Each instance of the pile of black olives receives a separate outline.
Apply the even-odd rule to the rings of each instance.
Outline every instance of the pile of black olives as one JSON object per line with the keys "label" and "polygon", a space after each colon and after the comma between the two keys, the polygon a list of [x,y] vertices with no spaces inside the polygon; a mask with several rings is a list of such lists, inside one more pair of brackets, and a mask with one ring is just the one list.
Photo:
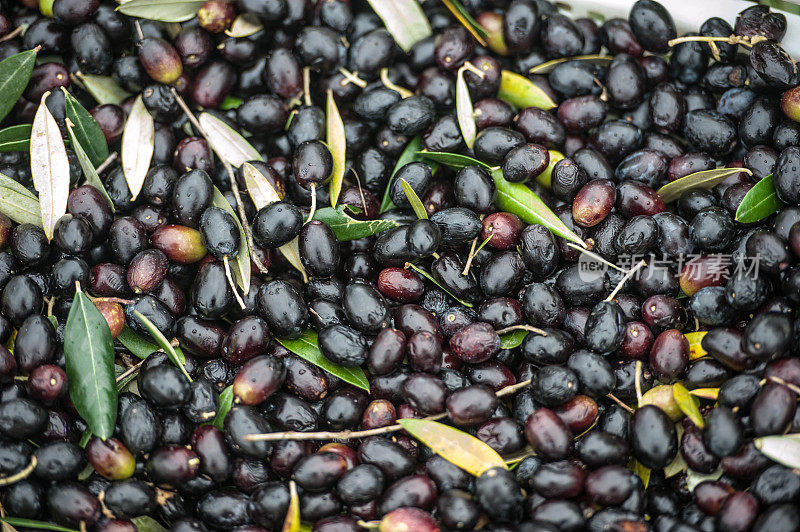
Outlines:
{"label": "pile of black olives", "polygon": [[[0,129],[31,123],[42,96],[67,140],[65,91],[90,111],[113,154],[99,170],[108,198],[90,184],[72,144],[67,142],[71,184],[66,210],[49,240],[40,226],[0,217],[0,514],[20,532],[50,526],[83,531],[347,532],[377,528],[382,532],[472,530],[499,532],[654,531],[792,532],[800,530],[800,83],[797,64],[780,46],[788,25],[784,15],[756,3],[729,19],[712,18],[680,36],[665,1],[637,0],[626,19],[597,17],[572,19],[566,5],[546,0],[461,0],[481,31],[436,0],[420,3],[433,33],[404,51],[370,4],[362,0],[227,0],[151,2],[138,19],[122,14],[112,0],[0,0],[0,60],[38,48],[31,79]],[[65,326],[79,284],[111,328],[121,383],[112,438],[95,438],[73,404],[64,353]],[[507,462],[476,474],[397,427],[398,419],[430,417],[472,435]],[[213,114],[246,138],[263,160],[250,162],[279,200],[257,204],[242,166],[230,171],[182,106]],[[138,95],[155,122],[153,162],[134,201],[118,154],[126,120]],[[35,194],[28,150],[0,139],[0,172]],[[506,83],[509,73],[524,76],[555,108],[517,107]],[[186,357],[181,369],[162,348],[141,359],[130,341],[154,342],[142,314]],[[656,191],[692,173],[734,167],[725,178],[685,187],[673,202]],[[456,108],[456,86],[462,76],[470,94],[477,137],[465,139]],[[308,215],[331,206],[330,178],[344,163],[344,181],[337,201],[345,227]],[[329,97],[335,102],[344,125],[345,161],[337,160],[329,136]],[[546,207],[510,201],[498,191],[497,171],[511,184],[536,193]],[[250,291],[244,294],[231,273],[244,244],[252,256]],[[481,163],[455,168],[417,153],[422,150],[470,156]],[[762,218],[743,222],[736,211],[763,187]],[[553,233],[556,219],[590,250]],[[296,348],[298,338],[316,338],[317,355]],[[415,0],[388,1],[401,18]],[[350,385],[347,372],[364,374],[369,386]],[[345,237],[354,223],[369,236]],[[221,208],[215,186],[232,208]]]}

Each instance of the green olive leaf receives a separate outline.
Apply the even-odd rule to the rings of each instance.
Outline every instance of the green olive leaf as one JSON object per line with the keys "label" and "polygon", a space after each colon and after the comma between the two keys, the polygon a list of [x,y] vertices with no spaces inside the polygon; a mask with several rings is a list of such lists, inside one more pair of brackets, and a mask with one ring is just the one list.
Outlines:
{"label": "green olive leaf", "polygon": [[744,223],[750,223],[759,221],[778,211],[784,204],[777,196],[773,181],[773,175],[771,174],[762,179],[751,188],[743,198],[736,211],[735,220]]}
{"label": "green olive leaf", "polygon": [[205,0],[126,0],[117,7],[118,11],[129,16],[134,17],[165,22],[183,22],[188,21],[195,17],[200,8],[203,4]]}
{"label": "green olive leaf", "polygon": [[492,176],[495,182],[497,193],[496,204],[499,209],[519,216],[522,221],[529,224],[536,223],[544,226],[554,234],[565,239],[573,242],[584,248],[587,247],[584,241],[564,224],[542,200],[525,184],[508,182],[503,178],[501,170],[497,169],[492,172]]}
{"label": "green olive leaf", "polygon": [[232,385],[228,385],[220,394],[219,399],[219,407],[216,415],[211,424],[217,427],[218,429],[223,430],[223,426],[225,418],[232,406],[233,402],[233,389]]}
{"label": "green olive leaf", "polygon": [[702,429],[705,424],[702,416],[699,410],[699,400],[689,392],[687,388],[680,383],[675,383],[672,387],[673,396],[677,405],[680,409],[698,428]]}
{"label": "green olive leaf", "polygon": [[[416,136],[408,143],[399,157],[396,163],[389,181],[386,187],[382,201],[379,210],[380,215],[390,209],[397,207],[393,203],[390,196],[391,185],[395,175],[400,168],[411,162],[418,162],[424,159],[418,154],[422,148],[421,136]],[[435,170],[432,166],[432,172]]]}
{"label": "green olive leaf", "polygon": [[[62,87],[62,91],[65,97],[65,108],[66,118],[70,120],[73,126],[73,132],[75,137],[91,163],[95,168],[105,161],[109,154],[108,147],[105,136],[97,123],[90,113],[80,104],[76,98],[69,93],[66,89]],[[75,140],[70,141],[75,144]]]}
{"label": "green olive leaf", "polygon": [[427,212],[419,197],[407,181],[401,178],[401,186],[406,196],[410,203],[413,210],[419,219],[428,219]]}
{"label": "green olive leaf", "polygon": [[151,517],[147,516],[139,516],[130,520],[135,526],[138,532],[167,532],[167,530],[159,523]]}
{"label": "green olive leaf", "polygon": [[408,262],[405,266],[413,270],[427,279],[450,296],[452,298],[460,304],[469,308],[473,307],[472,303],[462,300],[458,298],[454,295],[445,287],[432,275],[428,272],[412,263]]}
{"label": "green olive leaf", "polygon": [[117,84],[112,77],[92,74],[76,73],[76,76],[88,93],[100,104],[112,104],[119,105],[132,95]]}
{"label": "green olive leaf", "polygon": [[114,368],[114,345],[108,323],[94,304],[82,291],[78,290],[75,294],[66,323],[64,341],[64,351],[66,363],[66,372],[70,383],[69,393],[77,411],[86,422],[92,433],[103,439],[107,439],[113,435],[117,414],[117,392]]}
{"label": "green olive leaf", "polygon": [[[151,354],[162,349],[159,345],[149,341],[143,338],[134,331],[125,323],[120,333],[116,338],[123,346],[135,356],[141,359],[145,359]],[[185,364],[185,357],[182,351],[178,346],[173,348],[181,364]]]}
{"label": "green olive leaf", "polygon": [[407,52],[418,42],[432,35],[432,31],[429,21],[417,0],[368,0],[369,4],[384,23],[389,32],[403,51]]}
{"label": "green olive leaf", "polygon": [[330,227],[337,239],[341,242],[357,239],[376,234],[400,226],[395,220],[357,220],[347,215],[344,211],[346,207],[340,204],[336,209],[329,207],[316,210],[313,219],[325,222]]}
{"label": "green olive leaf", "polygon": [[501,341],[501,349],[512,349],[517,347],[521,345],[524,340],[530,332],[526,330],[516,330],[505,334],[500,337]]}
{"label": "green olive leaf", "polygon": [[219,109],[225,111],[232,110],[236,109],[242,105],[243,101],[241,98],[234,96],[228,95],[223,101],[220,105]]}
{"label": "green olive leaf", "polygon": [[328,148],[331,152],[333,163],[329,190],[332,208],[336,206],[341,190],[345,172],[346,162],[346,141],[345,128],[331,89],[328,89],[327,93],[326,110],[326,140]]}
{"label": "green olive leaf", "polygon": [[763,454],[772,460],[786,467],[793,469],[800,468],[800,434],[793,434],[779,435],[759,437],[754,440],[755,447]]}
{"label": "green olive leaf", "polygon": [[0,120],[6,117],[22,95],[28,83],[36,61],[37,51],[29,50],[8,57],[0,62]]}
{"label": "green olive leaf", "polygon": [[37,530],[46,530],[58,532],[78,532],[78,530],[65,527],[45,522],[22,518],[12,517],[0,517],[0,522],[13,526]]}
{"label": "green olive leaf", "polygon": [[0,153],[4,152],[21,151],[29,151],[29,145],[32,127],[32,124],[19,124],[21,125],[11,126],[0,131]]}
{"label": "green olive leaf", "polygon": [[[4,214],[15,222],[22,224],[30,223],[42,228],[41,211],[39,201],[34,197],[21,185],[0,173],[0,213]],[[7,182],[15,183],[11,186],[7,186]]]}
{"label": "green olive leaf", "polygon": [[134,310],[134,315],[145,327],[158,344],[164,351],[175,366],[177,366],[185,376],[190,383],[192,379],[185,367],[185,358],[179,355],[170,342],[156,326],[138,310]]}
{"label": "green olive leaf", "polygon": [[467,147],[472,150],[477,134],[477,127],[475,122],[473,105],[467,84],[465,80],[464,73],[467,67],[463,65],[458,71],[456,85],[456,113],[457,119],[461,133]]}
{"label": "green olive leaf", "polygon": [[613,60],[613,56],[594,54],[590,54],[588,55],[583,55],[559,58],[548,61],[535,66],[529,69],[529,74],[547,74],[551,72],[555,66],[569,61],[584,62],[588,62],[594,64],[605,64],[609,63]]}
{"label": "green olive leaf", "polygon": [[58,124],[45,103],[47,97],[50,93],[46,92],[42,98],[33,120],[30,144],[30,161],[33,184],[39,195],[39,202],[43,229],[48,239],[52,239],[55,225],[59,218],[66,213],[70,184],[69,163],[65,145]]}
{"label": "green olive leaf", "polygon": [[212,149],[220,158],[223,162],[228,163],[237,169],[245,162],[254,160],[263,161],[262,156],[242,135],[222,120],[214,115],[203,111],[198,118],[198,122],[205,132]]}
{"label": "green olive leaf", "polygon": [[153,118],[145,106],[141,95],[136,98],[124,127],[121,143],[121,160],[123,172],[127,183],[132,195],[132,200],[136,199],[143,185],[148,172],[154,151],[155,124]]}
{"label": "green olive leaf", "polygon": [[476,476],[480,476],[484,472],[495,467],[508,468],[500,455],[488,445],[480,440],[460,430],[436,421],[421,419],[400,419],[396,420],[407,432],[427,446],[434,452],[455,465]]}
{"label": "green olive leaf", "polygon": [[113,202],[107,192],[93,164],[84,150],[82,145],[76,135],[72,122],[70,118],[66,118],[66,125],[73,150],[88,184],[97,189],[105,197],[112,212],[116,212]]}
{"label": "green olive leaf", "polygon": [[214,186],[213,205],[226,211],[232,216],[237,225],[240,237],[240,241],[237,255],[233,262],[233,270],[237,283],[245,295],[249,294],[251,277],[251,260],[249,248],[245,232],[241,223],[237,215],[230,204],[221,192]]}
{"label": "green olive leaf", "polygon": [[555,108],[557,105],[540,87],[527,78],[521,75],[504,69],[501,74],[500,86],[498,90],[497,97],[520,109],[530,107],[535,107],[547,110]]}
{"label": "green olive leaf", "polygon": [[491,38],[485,28],[478,23],[464,7],[459,0],[442,0],[442,2],[454,16],[473,36],[482,46],[487,47],[487,41]]}
{"label": "green olive leaf", "polygon": [[361,367],[347,367],[336,364],[328,360],[321,352],[318,346],[318,340],[317,333],[311,330],[307,330],[302,336],[296,339],[290,339],[276,338],[277,341],[287,349],[298,356],[352,385],[365,390],[369,393],[369,382]]}
{"label": "green olive leaf", "polygon": [[488,170],[492,170],[492,167],[471,157],[459,154],[444,152],[434,152],[423,150],[416,153],[421,159],[433,161],[455,170],[459,170],[466,166],[476,165]]}
{"label": "green olive leaf", "polygon": [[717,168],[693,173],[662,186],[657,192],[665,203],[669,203],[677,200],[690,190],[699,189],[710,189],[729,177],[738,173],[743,172],[752,175],[751,171],[745,168]]}

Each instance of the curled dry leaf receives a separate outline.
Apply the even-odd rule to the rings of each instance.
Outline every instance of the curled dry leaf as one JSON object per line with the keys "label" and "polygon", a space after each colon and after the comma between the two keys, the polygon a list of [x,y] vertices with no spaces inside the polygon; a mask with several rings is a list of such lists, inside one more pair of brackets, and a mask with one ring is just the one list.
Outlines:
{"label": "curled dry leaf", "polygon": [[328,89],[327,93],[326,110],[326,138],[327,144],[332,156],[333,164],[331,178],[329,185],[329,190],[332,207],[336,207],[337,201],[341,190],[345,172],[346,158],[346,141],[345,128],[331,89]]}
{"label": "curled dry leaf", "polygon": [[31,135],[30,146],[31,172],[34,186],[39,194],[39,202],[43,228],[48,240],[52,238],[55,225],[59,218],[66,213],[70,182],[69,167],[69,162],[63,139],[58,125],[46,104],[48,92],[43,95],[34,118]]}
{"label": "curled dry leaf", "polygon": [[208,139],[214,152],[225,162],[236,168],[240,167],[244,162],[255,160],[262,161],[263,159],[259,152],[240,134],[219,118],[207,112],[199,114],[198,120]]}
{"label": "curled dry leaf", "polygon": [[225,30],[225,34],[231,37],[238,38],[246,37],[254,34],[262,30],[263,26],[257,16],[251,13],[244,13],[235,18],[229,29]]}
{"label": "curled dry leaf", "polygon": [[146,108],[140,94],[134,103],[124,127],[121,144],[121,156],[123,173],[132,195],[132,200],[136,199],[142,187],[147,174],[154,151],[154,120]]}

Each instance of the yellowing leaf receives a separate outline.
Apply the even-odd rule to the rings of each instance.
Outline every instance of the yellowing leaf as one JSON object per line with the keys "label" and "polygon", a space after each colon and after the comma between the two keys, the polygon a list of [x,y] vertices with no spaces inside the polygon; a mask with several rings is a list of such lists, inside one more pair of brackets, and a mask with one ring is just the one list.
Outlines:
{"label": "yellowing leaf", "polygon": [[719,388],[700,388],[689,391],[689,393],[694,396],[709,400],[716,401],[718,397],[719,392]]}
{"label": "yellowing leaf", "polygon": [[702,339],[707,333],[707,331],[701,331],[699,332],[687,333],[684,335],[689,343],[690,348],[689,357],[689,361],[698,359],[708,355],[701,345]]}
{"label": "yellowing leaf", "polygon": [[121,144],[121,156],[123,173],[132,195],[132,200],[135,200],[140,192],[149,169],[154,151],[154,134],[155,130],[154,121],[139,95],[134,103],[124,128]]}
{"label": "yellowing leaf", "polygon": [[672,387],[669,385],[658,385],[646,391],[643,395],[640,403],[640,407],[646,405],[651,404],[660,408],[668,415],[672,421],[678,421],[683,418],[683,414],[674,398]]}
{"label": "yellowing leaf", "polygon": [[39,194],[39,201],[43,228],[48,240],[52,239],[55,225],[59,218],[66,213],[70,182],[69,169],[69,162],[63,139],[57,123],[48,108],[45,102],[50,93],[46,92],[42,97],[33,121],[30,144],[31,173],[34,186]]}
{"label": "yellowing leaf", "polygon": [[697,398],[690,394],[689,390],[679,382],[672,385],[673,392],[673,396],[679,408],[698,428],[704,428],[704,421],[699,409],[699,402]]}
{"label": "yellowing leaf", "polygon": [[639,476],[642,481],[645,488],[645,490],[648,486],[651,475],[651,470],[645,466],[640,462],[638,460],[634,460],[634,470],[638,477]]}
{"label": "yellowing leaf", "polygon": [[242,166],[242,172],[247,190],[255,206],[259,210],[273,203],[281,200],[280,196],[275,188],[259,170],[251,164],[246,162]]}
{"label": "yellowing leaf", "polygon": [[480,475],[487,470],[496,467],[506,468],[506,464],[499,454],[486,444],[471,435],[449,426],[435,421],[420,419],[401,419],[396,422],[414,437],[429,447],[437,454],[459,467],[476,476]]}
{"label": "yellowing leaf", "polygon": [[335,208],[341,189],[345,171],[346,155],[346,142],[344,125],[337,106],[331,88],[327,91],[326,114],[326,140],[328,148],[331,153],[333,161],[331,180],[329,186],[331,205]]}
{"label": "yellowing leaf", "polygon": [[535,107],[547,110],[555,108],[557,105],[542,89],[527,78],[519,74],[504,69],[501,73],[501,79],[497,97],[518,108]]}
{"label": "yellowing leaf", "polygon": [[299,499],[298,493],[295,481],[289,481],[290,501],[286,516],[282,528],[282,532],[299,532],[301,523]]}

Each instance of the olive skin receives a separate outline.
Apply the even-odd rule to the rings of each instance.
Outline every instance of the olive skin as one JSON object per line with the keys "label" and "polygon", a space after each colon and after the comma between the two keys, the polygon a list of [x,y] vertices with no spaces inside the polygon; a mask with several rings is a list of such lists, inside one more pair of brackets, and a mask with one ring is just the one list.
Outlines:
{"label": "olive skin", "polygon": [[662,468],[674,459],[678,451],[678,444],[676,432],[672,422],[658,406],[646,405],[636,410],[631,419],[631,444],[634,456],[646,466],[653,468]]}
{"label": "olive skin", "polygon": [[346,366],[358,366],[362,364],[366,361],[368,350],[366,338],[359,332],[344,325],[339,324],[329,326],[319,332],[319,346],[322,353],[326,358],[335,363]]}
{"label": "olive skin", "polygon": [[296,338],[300,336],[304,330],[308,319],[308,311],[301,294],[294,286],[284,281],[275,280],[262,285],[258,293],[258,313],[267,323],[272,331],[279,337]]}
{"label": "olive skin", "polygon": [[210,206],[213,196],[213,185],[210,178],[204,170],[192,170],[178,177],[172,195],[172,205],[175,211],[178,223],[194,228],[198,227],[201,215]]}
{"label": "olive skin", "polygon": [[307,272],[313,277],[329,277],[334,274],[339,264],[340,256],[339,243],[329,226],[323,222],[314,219],[302,227],[299,237],[299,248],[301,261]]}

